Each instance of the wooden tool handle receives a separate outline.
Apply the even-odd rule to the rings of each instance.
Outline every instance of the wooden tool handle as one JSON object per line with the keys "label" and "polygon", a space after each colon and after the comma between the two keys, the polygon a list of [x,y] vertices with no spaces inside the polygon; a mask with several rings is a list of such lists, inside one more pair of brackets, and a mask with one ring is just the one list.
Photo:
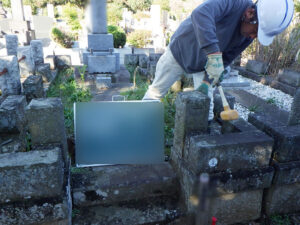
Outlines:
{"label": "wooden tool handle", "polygon": [[222,102],[224,109],[225,109],[229,108],[229,104],[228,104],[227,100],[223,91],[223,89],[221,85],[218,86],[218,87],[220,95],[221,96]]}

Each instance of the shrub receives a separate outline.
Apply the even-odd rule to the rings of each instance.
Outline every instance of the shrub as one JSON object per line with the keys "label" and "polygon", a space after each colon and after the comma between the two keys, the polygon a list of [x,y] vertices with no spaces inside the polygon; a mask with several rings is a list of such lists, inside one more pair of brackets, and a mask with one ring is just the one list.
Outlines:
{"label": "shrub", "polygon": [[126,43],[126,35],[124,31],[119,27],[111,25],[109,25],[108,28],[108,33],[111,33],[113,35],[114,41],[114,48],[119,48],[121,45],[122,49]]}
{"label": "shrub", "polygon": [[151,31],[143,30],[137,30],[128,34],[127,38],[128,42],[128,43],[137,48],[141,48],[145,46],[151,42],[150,37],[151,39]]}
{"label": "shrub", "polygon": [[68,4],[64,6],[63,12],[63,16],[66,20],[68,25],[70,26],[71,30],[76,31],[81,30],[82,26],[81,28],[79,17],[79,9],[78,9],[70,4]]}
{"label": "shrub", "polygon": [[59,28],[55,27],[53,27],[51,32],[51,36],[54,41],[63,47],[67,48],[71,48],[73,44],[74,37],[72,37],[72,35],[66,33],[60,30]]}

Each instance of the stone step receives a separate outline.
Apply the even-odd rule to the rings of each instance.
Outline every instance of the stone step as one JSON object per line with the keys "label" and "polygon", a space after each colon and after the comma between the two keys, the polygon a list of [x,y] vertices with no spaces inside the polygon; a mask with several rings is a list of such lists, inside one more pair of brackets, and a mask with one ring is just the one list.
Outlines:
{"label": "stone step", "polygon": [[72,224],[149,224],[153,224],[165,222],[172,218],[181,212],[178,205],[179,199],[179,183],[169,163],[152,165],[116,165],[88,168],[74,168],[71,170],[73,194],[73,210],[77,213]]}
{"label": "stone step", "polygon": [[255,108],[255,112],[258,113],[258,112],[262,114],[268,115],[268,117],[273,118],[274,122],[278,123],[287,124],[289,113],[289,112],[279,108],[275,105],[268,103],[264,100],[263,99],[252,94],[244,90],[226,90],[225,92],[235,97],[235,100],[241,104],[242,105],[248,108],[248,109]]}
{"label": "stone step", "polygon": [[72,172],[73,201],[75,206],[80,207],[84,207],[98,205],[117,204],[121,202],[125,202],[155,197],[159,198],[162,196],[176,196],[179,187],[176,176],[171,167],[167,162],[162,164],[152,165],[118,165],[98,167],[88,168],[74,168]]}
{"label": "stone step", "polygon": [[63,192],[63,174],[64,176],[63,164],[61,154],[61,149],[55,148],[56,149],[49,150],[25,152],[0,154],[0,204],[23,201],[30,199],[51,198],[60,196]]}

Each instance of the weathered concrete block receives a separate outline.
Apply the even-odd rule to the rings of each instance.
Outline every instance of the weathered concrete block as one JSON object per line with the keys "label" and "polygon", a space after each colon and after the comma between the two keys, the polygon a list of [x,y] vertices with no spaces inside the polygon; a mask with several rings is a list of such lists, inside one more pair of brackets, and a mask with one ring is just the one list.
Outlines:
{"label": "weathered concrete block", "polygon": [[189,143],[190,143],[189,147],[184,149],[184,158],[188,163],[189,168],[195,173],[223,171],[229,170],[234,171],[242,169],[252,169],[267,166],[270,162],[273,144],[273,139],[266,135],[260,131],[253,131],[249,132],[233,133],[219,135],[200,135],[191,137]]}
{"label": "weathered concrete block", "polygon": [[12,55],[17,56],[18,40],[18,36],[16,35],[5,35],[5,36],[6,43],[7,55]]}
{"label": "weathered concrete block", "polygon": [[43,81],[47,82],[51,82],[53,80],[53,76],[50,68],[50,64],[46,64],[46,63],[44,64],[40,64],[36,66],[36,75],[41,75],[43,79]]}
{"label": "weathered concrete block", "polygon": [[239,119],[231,121],[223,121],[220,119],[222,126],[221,133],[225,134],[226,133],[242,132],[251,131],[255,131],[258,129],[251,124],[241,118],[239,118]]}
{"label": "weathered concrete block", "polygon": [[33,99],[30,103],[26,108],[26,114],[28,122],[28,128],[31,135],[31,140],[33,149],[44,149],[49,147],[47,146],[62,146],[65,161],[68,158],[67,151],[66,133],[65,128],[63,106],[60,98],[41,98],[39,99]]}
{"label": "weathered concrete block", "polygon": [[75,205],[80,207],[84,206],[99,205],[112,204],[120,202],[126,202],[134,200],[142,200],[152,197],[160,198],[163,196],[178,196],[179,185],[176,177],[171,167],[167,162],[162,164],[152,165],[123,165],[88,168],[83,169],[78,172],[72,173],[73,195],[73,200]]}
{"label": "weathered concrete block", "polygon": [[96,78],[96,87],[99,89],[107,89],[111,87],[112,87],[112,81],[111,77],[110,77],[103,75],[97,75]]}
{"label": "weathered concrete block", "polygon": [[21,88],[20,75],[17,57],[15,56],[3,56],[5,57],[0,57],[0,69],[1,73],[6,67],[7,71],[4,75],[0,76],[0,88],[2,91],[2,95],[19,95],[21,92]]}
{"label": "weathered concrete block", "polygon": [[150,76],[155,77],[156,67],[156,63],[154,63],[150,62],[148,66],[148,68]]}
{"label": "weathered concrete block", "polygon": [[41,201],[41,200],[36,203],[30,205],[27,203],[17,204],[19,205],[13,204],[7,204],[0,207],[0,224],[11,225],[16,225],[14,224],[23,225],[35,224],[44,225],[67,225],[71,224],[71,222],[68,209],[68,205],[66,201]]}
{"label": "weathered concrete block", "polygon": [[88,56],[88,69],[89,73],[115,73],[116,71],[116,56],[112,55],[101,56],[97,56],[91,55],[92,56]]}
{"label": "weathered concrete block", "polygon": [[292,86],[295,87],[300,87],[300,73],[296,71],[294,71],[287,69],[283,69],[279,71],[279,78],[278,76],[279,81]]}
{"label": "weathered concrete block", "polygon": [[175,122],[174,135],[174,140],[173,147],[174,145],[174,150],[178,151],[178,155],[183,155],[183,149],[185,142],[186,136],[195,133],[203,133],[207,132],[208,124],[208,119],[210,100],[208,97],[197,91],[191,92],[183,92],[178,94],[175,102],[176,108]]}
{"label": "weathered concrete block", "polygon": [[277,186],[279,185],[283,185],[296,183],[300,183],[300,175],[299,177],[300,171],[300,161],[294,161],[296,162],[282,163],[276,163],[275,166],[276,171],[275,176],[273,180],[273,184]]}
{"label": "weathered concrete block", "polygon": [[279,162],[284,162],[299,161],[300,159],[300,125],[296,125],[298,126],[294,126],[280,127],[274,128],[274,132],[272,136],[273,136],[275,141],[274,150],[274,158]]}
{"label": "weathered concrete block", "polygon": [[267,64],[263,62],[255,60],[248,60],[247,64],[246,65],[246,69],[257,74],[265,74],[267,71]]}
{"label": "weathered concrete block", "polygon": [[119,71],[120,69],[120,53],[114,53],[112,54],[116,56],[116,71]]}
{"label": "weathered concrete block", "polygon": [[56,149],[45,151],[36,151],[17,153],[0,154],[0,175],[1,179],[0,192],[0,203],[6,203],[10,202],[23,201],[27,199],[34,199],[54,197],[60,196],[63,192],[63,166],[60,149],[56,148]]}
{"label": "weathered concrete block", "polygon": [[26,122],[25,113],[26,101],[25,96],[8,96],[1,105],[0,108],[0,133],[20,133],[24,131]]}
{"label": "weathered concrete block", "polygon": [[51,70],[55,70],[56,69],[55,60],[55,56],[53,55],[49,55],[45,57],[44,62],[46,64],[50,64],[50,68]]}
{"label": "weathered concrete block", "polygon": [[[88,56],[92,55],[91,54],[91,53],[87,51],[84,51],[81,53],[82,55],[83,64],[88,65]],[[120,53],[113,52],[112,55],[116,56],[116,71],[119,71],[120,69]],[[99,52],[95,51],[94,50],[93,55],[98,56],[105,56],[110,54],[107,52]]]}
{"label": "weathered concrete block", "polygon": [[[223,106],[221,96],[218,94],[217,93],[214,97],[214,107],[213,111],[215,115],[219,118],[220,117],[220,113],[225,110]],[[235,99],[234,97],[230,95],[226,95],[226,98],[231,109],[234,109]]]}
{"label": "weathered concrete block", "polygon": [[289,113],[288,125],[292,126],[293,125],[300,125],[300,87],[296,92],[294,96],[293,104],[292,105],[290,115]]}
{"label": "weathered concrete block", "polygon": [[135,54],[125,54],[124,58],[124,62],[125,66],[137,66],[139,61],[139,55]]}
{"label": "weathered concrete block", "polygon": [[300,183],[293,183],[295,184],[283,185],[278,185],[274,186],[267,190],[266,194],[265,195],[265,212],[268,216],[276,214],[284,214],[298,212],[300,209]]}
{"label": "weathered concrete block", "polygon": [[223,224],[233,224],[247,222],[255,220],[259,218],[261,213],[262,204],[263,190],[256,190],[252,191],[246,191],[244,192],[227,194],[211,199],[211,213],[210,215],[215,217],[218,219],[218,223]]}
{"label": "weathered concrete block", "polygon": [[33,60],[35,65],[43,64],[44,62],[44,56],[43,49],[43,45],[41,40],[32,40],[30,43],[32,54]]}
{"label": "weathered concrete block", "polygon": [[149,57],[145,54],[140,54],[139,57],[139,66],[142,68],[147,68],[149,60]]}
{"label": "weathered concrete block", "polygon": [[147,77],[148,75],[148,70],[144,68],[139,67],[138,72],[141,76]]}
{"label": "weathered concrete block", "polygon": [[88,34],[88,49],[91,49],[95,51],[108,51],[110,48],[114,48],[113,43],[113,35],[111,34]]}
{"label": "weathered concrete block", "polygon": [[163,54],[159,53],[150,53],[149,55],[149,59],[152,63],[153,62],[157,63],[160,58]]}
{"label": "weathered concrete block", "polygon": [[55,64],[58,69],[62,69],[68,67],[70,67],[72,65],[71,56],[69,55],[56,55],[55,58]]}
{"label": "weathered concrete block", "polygon": [[32,52],[29,45],[24,47],[18,47],[18,52],[17,54],[19,61],[20,76],[23,77],[27,77],[34,74],[35,72],[35,66],[34,61],[32,56]]}
{"label": "weathered concrete block", "polygon": [[44,91],[43,85],[43,81],[42,76],[36,75],[31,75],[24,81],[23,85],[23,89],[24,93],[26,96],[27,102],[30,102],[32,99],[37,98],[43,98],[45,94]]}

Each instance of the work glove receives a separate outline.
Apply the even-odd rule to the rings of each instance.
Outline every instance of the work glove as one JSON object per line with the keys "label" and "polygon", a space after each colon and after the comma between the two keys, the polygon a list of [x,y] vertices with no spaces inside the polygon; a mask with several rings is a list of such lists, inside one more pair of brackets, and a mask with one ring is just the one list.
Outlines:
{"label": "work glove", "polygon": [[216,53],[214,54],[210,54],[206,57],[208,58],[207,61],[205,68],[206,71],[208,75],[209,80],[212,80],[211,84],[214,86],[218,83],[222,73],[224,70],[223,60],[222,57],[222,53]]}
{"label": "work glove", "polygon": [[202,82],[202,83],[196,90],[204,94],[204,95],[208,95],[208,91],[210,84],[206,82]]}

